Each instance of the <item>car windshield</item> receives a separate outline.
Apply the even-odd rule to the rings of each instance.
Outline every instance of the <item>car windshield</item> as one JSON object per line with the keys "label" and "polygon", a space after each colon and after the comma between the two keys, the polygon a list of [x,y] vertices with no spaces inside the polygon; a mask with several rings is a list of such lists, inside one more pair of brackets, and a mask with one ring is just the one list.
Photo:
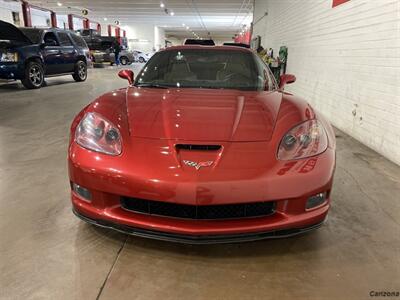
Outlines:
{"label": "car windshield", "polygon": [[40,30],[33,28],[19,28],[26,37],[28,37],[31,42],[35,44],[39,44],[43,41],[41,41],[42,35],[42,30]]}
{"label": "car windshield", "polygon": [[138,75],[135,86],[161,87],[198,88],[252,90],[255,91],[264,89],[264,77],[261,70],[256,63],[254,53],[236,50],[216,49],[182,49],[180,50],[169,50],[156,53]]}

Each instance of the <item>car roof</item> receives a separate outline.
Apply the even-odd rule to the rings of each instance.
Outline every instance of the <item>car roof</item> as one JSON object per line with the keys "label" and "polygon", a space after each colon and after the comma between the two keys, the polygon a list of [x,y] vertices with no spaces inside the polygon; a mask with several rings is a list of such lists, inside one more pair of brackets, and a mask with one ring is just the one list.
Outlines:
{"label": "car roof", "polygon": [[77,34],[73,31],[68,29],[64,29],[52,27],[18,27],[21,29],[41,31],[50,31],[63,32],[67,32]]}
{"label": "car roof", "polygon": [[233,51],[248,52],[253,53],[253,50],[247,48],[235,46],[213,46],[193,45],[180,45],[178,46],[173,46],[166,48],[161,51],[181,50],[191,49],[202,50],[216,50],[229,51]]}

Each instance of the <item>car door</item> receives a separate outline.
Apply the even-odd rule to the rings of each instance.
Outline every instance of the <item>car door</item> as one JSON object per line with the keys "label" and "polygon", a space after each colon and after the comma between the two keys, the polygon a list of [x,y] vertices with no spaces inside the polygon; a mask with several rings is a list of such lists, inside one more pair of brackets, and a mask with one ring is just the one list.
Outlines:
{"label": "car door", "polygon": [[66,32],[58,31],[57,33],[60,44],[61,50],[61,55],[62,65],[61,67],[62,73],[72,72],[74,71],[75,63],[77,59],[77,52],[69,36]]}
{"label": "car door", "polygon": [[62,51],[57,37],[54,32],[50,31],[44,33],[43,39],[42,50],[41,50],[45,66],[46,75],[51,75],[55,74],[60,73],[62,63],[61,55]]}

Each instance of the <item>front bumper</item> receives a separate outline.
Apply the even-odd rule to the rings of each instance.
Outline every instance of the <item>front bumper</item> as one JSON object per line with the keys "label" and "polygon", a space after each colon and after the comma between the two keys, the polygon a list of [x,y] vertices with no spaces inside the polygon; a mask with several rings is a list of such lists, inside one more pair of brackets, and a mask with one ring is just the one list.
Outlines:
{"label": "front bumper", "polygon": [[[330,207],[330,194],[335,166],[335,151],[329,148],[319,156],[291,162],[277,161],[273,154],[265,156],[266,145],[255,146],[249,143],[239,143],[231,144],[223,157],[223,161],[217,162],[214,167],[197,171],[193,168],[181,166],[174,153],[165,151],[167,141],[144,139],[137,142],[136,146],[125,150],[121,156],[115,157],[94,153],[71,142],[69,153],[69,167],[70,181],[91,191],[92,201],[87,201],[72,191],[71,196],[74,212],[88,222],[136,235],[192,243],[208,243],[252,240],[275,237],[283,237],[301,233],[314,228],[325,220]],[[275,214],[267,216],[231,219],[205,220],[184,219],[146,214],[125,210],[121,205],[121,196],[188,205],[213,205],[273,201],[276,205]],[[305,210],[307,199],[319,193],[327,193],[327,199],[322,205],[309,210]],[[202,157],[201,161],[207,161],[207,157]],[[252,153],[245,156],[241,153]]]}
{"label": "front bumper", "polygon": [[0,63],[0,79],[13,80],[11,79],[17,80],[15,79],[20,79],[23,77],[21,68],[19,64],[17,63]]}
{"label": "front bumper", "polygon": [[114,223],[98,219],[92,219],[84,216],[73,209],[73,213],[82,220],[88,223],[101,227],[115,230],[122,233],[141,237],[186,244],[213,244],[224,243],[247,242],[265,239],[284,238],[290,237],[308,232],[317,229],[322,226],[325,220],[315,224],[306,227],[262,232],[236,234],[214,235],[187,235],[175,233],[171,233],[153,230],[148,230],[140,228],[131,227],[123,224]]}

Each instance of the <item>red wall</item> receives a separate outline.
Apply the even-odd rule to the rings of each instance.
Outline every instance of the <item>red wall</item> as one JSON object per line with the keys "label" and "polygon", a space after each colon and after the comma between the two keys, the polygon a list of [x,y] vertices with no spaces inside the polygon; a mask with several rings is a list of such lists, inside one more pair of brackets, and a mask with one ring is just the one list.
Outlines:
{"label": "red wall", "polygon": [[350,0],[333,0],[332,4],[332,8],[334,7],[342,4],[349,1]]}
{"label": "red wall", "polygon": [[239,35],[239,34],[235,36],[235,40],[234,38],[235,43],[241,43],[248,44],[249,46],[251,38],[251,33],[249,29],[248,31],[246,31],[243,35]]}

